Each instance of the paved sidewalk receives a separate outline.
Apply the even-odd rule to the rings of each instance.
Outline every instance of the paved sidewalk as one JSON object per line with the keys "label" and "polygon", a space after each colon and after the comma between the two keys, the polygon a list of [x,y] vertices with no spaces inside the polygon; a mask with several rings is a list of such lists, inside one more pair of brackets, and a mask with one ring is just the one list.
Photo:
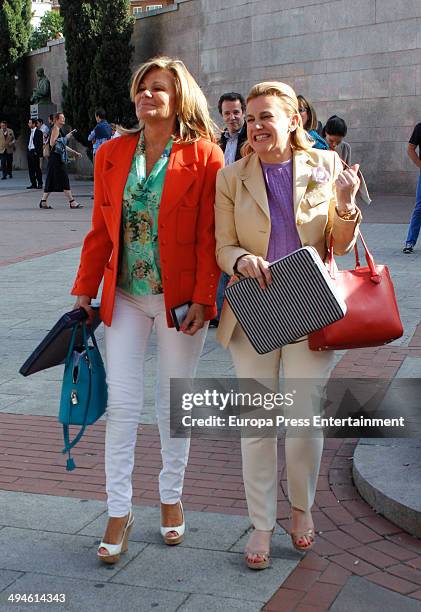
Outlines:
{"label": "paved sidewalk", "polygon": [[[25,260],[69,248],[78,247],[81,243],[89,225],[91,215],[92,201],[90,197],[93,190],[93,182],[77,181],[70,175],[70,183],[74,197],[83,205],[83,209],[70,209],[63,194],[53,193],[49,198],[48,203],[53,206],[53,210],[41,210],[38,205],[42,195],[42,190],[27,190],[26,187],[29,183],[27,171],[16,171],[12,179],[0,182],[0,265]],[[20,235],[18,228],[22,228],[22,235]]]}
{"label": "paved sidewalk", "polygon": [[[238,440],[193,440],[184,491],[188,531],[184,545],[170,549],[160,544],[157,479],[160,468],[159,438],[153,408],[153,380],[156,363],[153,336],[146,365],[147,379],[144,413],[141,420],[134,476],[136,525],[131,535],[129,552],[117,567],[101,567],[94,556],[105,522],[103,454],[104,422],[92,426],[74,453],[78,470],[67,474],[61,450],[61,433],[56,418],[61,367],[23,379],[16,370],[59,315],[73,305],[69,291],[77,265],[79,246],[71,248],[70,230],[78,228],[78,243],[86,231],[90,215],[89,184],[72,185],[86,195],[84,211],[68,211],[58,198],[55,211],[35,211],[32,195],[21,190],[0,191],[0,224],[8,229],[0,241],[0,425],[0,562],[0,610],[31,610],[31,604],[10,604],[6,596],[13,592],[67,593],[67,605],[48,605],[48,609],[87,611],[94,609],[211,611],[243,611],[302,612],[331,610],[335,612],[421,610],[421,542],[375,513],[360,497],[352,481],[352,457],[357,440],[326,440],[314,511],[317,540],[314,550],[302,557],[290,545],[283,444],[280,440],[279,472],[278,529],[274,541],[272,570],[251,573],[243,566],[241,554],[249,527],[241,475],[241,463]],[[393,377],[421,356],[420,251],[406,257],[400,252],[412,203],[411,198],[383,198],[365,215],[371,219],[363,232],[379,263],[389,263],[405,327],[405,336],[388,347],[338,353],[335,375]],[[197,375],[201,377],[233,375],[229,354],[217,345],[210,329]],[[342,258],[341,265],[351,265],[352,257]],[[55,222],[39,213],[58,215]]]}
{"label": "paved sidewalk", "polygon": [[[299,555],[289,549],[288,538],[280,527],[274,538],[273,571],[251,576],[241,562],[243,547],[249,525],[247,518],[220,514],[209,515],[202,512],[188,512],[188,539],[178,547],[163,546],[157,527],[159,523],[159,507],[134,507],[135,522],[131,533],[129,550],[117,565],[107,567],[96,560],[96,550],[104,531],[107,518],[103,504],[89,499],[79,500],[56,496],[20,494],[0,491],[0,504],[7,509],[1,517],[0,544],[2,551],[7,551],[6,570],[0,570],[0,609],[23,610],[29,606],[6,605],[9,593],[66,593],[66,606],[55,605],[51,608],[76,611],[107,610],[147,611],[153,608],[167,612],[207,610],[244,610],[248,612],[259,610],[279,582],[286,577],[299,561]],[[28,543],[36,554],[28,555]]]}

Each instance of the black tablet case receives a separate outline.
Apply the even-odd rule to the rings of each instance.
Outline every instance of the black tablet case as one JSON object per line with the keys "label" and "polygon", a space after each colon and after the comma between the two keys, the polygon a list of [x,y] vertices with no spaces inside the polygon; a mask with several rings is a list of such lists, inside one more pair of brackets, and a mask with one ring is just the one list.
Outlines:
{"label": "black tablet case", "polygon": [[[82,308],[78,308],[63,315],[35,349],[22,366],[19,371],[24,377],[35,373],[64,363],[66,356],[74,325],[82,322],[87,319],[86,311]],[[99,307],[93,307],[95,314],[91,329],[95,330],[101,322],[99,316]],[[77,332],[75,345],[83,345],[82,330],[81,324]]]}

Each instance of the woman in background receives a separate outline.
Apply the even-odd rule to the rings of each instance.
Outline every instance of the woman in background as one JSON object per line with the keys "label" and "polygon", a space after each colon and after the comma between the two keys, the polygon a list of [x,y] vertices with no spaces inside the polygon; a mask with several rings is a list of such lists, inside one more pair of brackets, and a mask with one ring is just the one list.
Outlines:
{"label": "woman in background", "polygon": [[344,141],[344,139],[347,133],[347,125],[345,120],[333,114],[327,121],[323,129],[322,135],[328,144],[330,149],[336,151],[341,159],[344,161],[347,166],[351,166],[351,147],[349,143]]}
{"label": "woman in background", "polygon": [[48,160],[47,174],[45,182],[45,186],[43,195],[38,207],[42,209],[53,209],[47,201],[51,192],[63,192],[69,203],[70,209],[84,208],[74,198],[70,188],[69,176],[68,175],[66,165],[68,159],[67,154],[69,151],[79,158],[83,157],[80,153],[68,147],[67,142],[72,135],[73,131],[66,135],[64,134],[63,127],[65,124],[65,117],[63,113],[56,113],[54,116],[54,124],[51,130],[49,142],[50,148],[50,154]]}
{"label": "woman in background", "polygon": [[329,146],[325,140],[321,137],[320,133],[322,129],[322,125],[320,121],[318,121],[315,109],[311,102],[302,95],[298,95],[297,97],[299,105],[299,112],[301,116],[303,126],[314,141],[313,148],[324,150],[328,150]]}

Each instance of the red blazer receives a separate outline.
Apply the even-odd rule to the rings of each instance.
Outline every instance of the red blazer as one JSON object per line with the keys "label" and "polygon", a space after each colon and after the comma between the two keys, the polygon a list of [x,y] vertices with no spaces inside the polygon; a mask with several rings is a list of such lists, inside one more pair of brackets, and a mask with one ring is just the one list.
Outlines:
{"label": "red blazer", "polygon": [[[190,144],[173,144],[167,169],[158,218],[158,235],[161,270],[168,326],[173,327],[169,309],[189,301],[206,305],[205,319],[210,320],[216,316],[215,300],[220,271],[215,258],[214,215],[216,173],[224,164],[223,154],[219,146],[202,139]],[[96,297],[102,278],[104,278],[100,312],[101,317],[106,325],[111,325],[118,271],[123,192],[138,140],[138,134],[122,136],[104,143],[97,152],[95,162],[94,203],[91,229],[84,241],[79,268],[71,294]]]}

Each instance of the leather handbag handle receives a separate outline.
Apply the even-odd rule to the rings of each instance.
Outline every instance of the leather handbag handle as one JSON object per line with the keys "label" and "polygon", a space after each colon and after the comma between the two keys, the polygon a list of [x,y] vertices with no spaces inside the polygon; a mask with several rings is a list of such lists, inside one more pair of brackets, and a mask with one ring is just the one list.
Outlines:
{"label": "leather handbag handle", "polygon": [[[83,343],[83,347],[85,350],[90,363],[91,362],[88,347],[89,349],[88,340],[88,334],[91,339],[96,349],[98,349],[97,342],[93,330],[89,327],[88,329],[85,321],[82,323]],[[67,363],[71,357],[73,353],[74,346],[76,339],[76,335],[79,324],[74,324],[72,334],[66,358],[65,363]]]}
{"label": "leather handbag handle", "polygon": [[[357,241],[359,236],[364,248],[366,261],[371,273],[371,281],[377,284],[381,282],[381,278],[377,271],[376,265],[373,256],[369,250],[360,230],[359,229],[357,239]],[[334,257],[334,245],[333,234],[331,234],[330,241],[328,259],[329,274],[333,278],[335,278],[335,271],[338,269]],[[356,240],[354,247],[355,258],[356,260],[355,269],[361,268],[358,249]]]}
{"label": "leather handbag handle", "polygon": [[65,361],[66,365],[68,363],[73,353],[74,346],[75,342],[78,325],[79,324],[75,324],[73,328],[72,334],[68,349],[67,355]]}
{"label": "leather handbag handle", "polygon": [[[68,454],[66,469],[71,472],[75,467],[74,461],[69,452],[77,445],[83,435],[87,425],[88,411],[91,400],[92,388],[92,364],[89,352],[88,338],[86,322],[84,321],[82,324],[83,339],[85,355],[89,365],[89,370],[88,391],[85,403],[84,416],[83,423],[78,433],[72,441],[70,441],[70,430],[68,424],[63,424],[63,434],[65,446],[62,451],[63,454],[69,453]],[[74,326],[68,352],[66,359],[66,366],[70,364],[70,359],[72,357],[78,324]],[[89,329],[89,334],[96,348],[98,348],[94,333]],[[69,403],[71,400],[69,397]]]}

